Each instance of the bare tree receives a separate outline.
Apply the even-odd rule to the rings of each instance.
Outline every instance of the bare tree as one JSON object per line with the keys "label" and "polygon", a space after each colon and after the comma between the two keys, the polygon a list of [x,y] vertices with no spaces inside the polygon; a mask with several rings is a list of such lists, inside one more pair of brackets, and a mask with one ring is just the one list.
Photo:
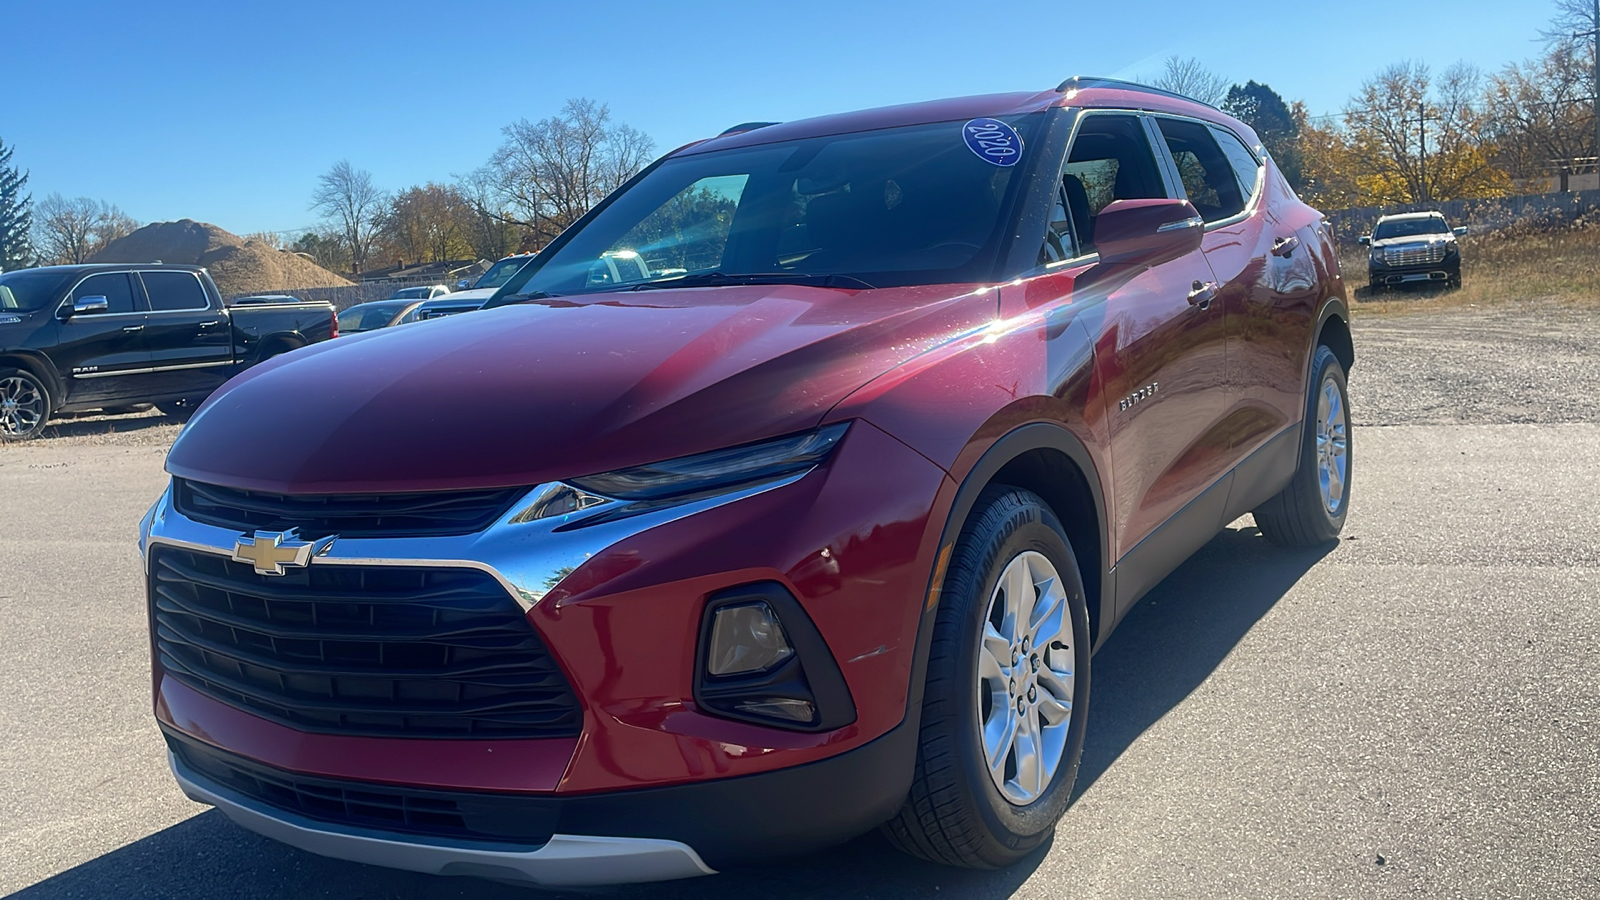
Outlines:
{"label": "bare tree", "polygon": [[473,253],[480,259],[494,260],[521,249],[523,238],[532,236],[528,228],[519,224],[508,209],[495,171],[487,165],[457,178],[456,188],[473,212],[468,237]]}
{"label": "bare tree", "polygon": [[68,199],[56,192],[37,205],[34,221],[34,241],[43,261],[54,264],[70,264],[86,262],[111,242],[137,229],[140,224],[114,205],[84,197]]}
{"label": "bare tree", "polygon": [[1181,59],[1175,55],[1166,59],[1163,74],[1149,82],[1152,86],[1183,95],[1213,106],[1220,106],[1227,97],[1230,85],[1228,80],[1208,69],[1196,58]]}
{"label": "bare tree", "polygon": [[1490,79],[1485,98],[1486,110],[1502,164],[1516,177],[1533,178],[1566,173],[1569,161],[1597,155],[1593,106],[1587,101],[1592,73],[1584,51],[1571,41],[1552,43],[1541,58],[1520,64],[1511,64]]}
{"label": "bare tree", "polygon": [[359,275],[378,235],[386,206],[387,196],[373,184],[370,172],[356,169],[346,160],[341,160],[318,179],[318,185],[312,196],[311,209],[322,214],[340,233],[348,251],[354,273]]}
{"label": "bare tree", "polygon": [[560,114],[533,124],[524,119],[503,128],[505,141],[494,153],[487,166],[514,221],[533,230],[536,243],[545,244],[648,163],[654,142],[632,126],[612,122],[608,106],[581,98],[567,101]]}
{"label": "bare tree", "polygon": [[1426,64],[1406,62],[1390,66],[1363,84],[1361,92],[1351,100],[1345,111],[1345,126],[1353,160],[1361,172],[1357,178],[1364,193],[1377,202],[1413,202],[1506,194],[1510,186],[1508,176],[1493,164],[1487,117],[1479,105],[1481,76],[1473,66],[1458,62],[1435,80]]}

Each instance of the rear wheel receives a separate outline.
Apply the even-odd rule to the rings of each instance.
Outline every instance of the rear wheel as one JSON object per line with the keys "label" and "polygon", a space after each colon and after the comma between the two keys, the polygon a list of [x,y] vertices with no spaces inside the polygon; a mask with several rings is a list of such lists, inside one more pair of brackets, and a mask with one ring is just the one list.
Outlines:
{"label": "rear wheel", "polygon": [[884,828],[891,841],[904,851],[932,861],[972,868],[996,868],[1016,862],[1045,841],[1066,809],[1081,757],[1089,689],[1088,621],[1082,579],[1064,529],[1042,499],[1028,491],[998,486],[985,489],[960,537],[944,582],[930,650],[915,775],[907,804]]}
{"label": "rear wheel", "polygon": [[1252,512],[1264,537],[1282,546],[1313,546],[1334,540],[1343,528],[1348,509],[1351,481],[1351,451],[1346,377],[1342,366],[1329,347],[1319,346],[1314,357],[1312,391],[1308,404],[1300,464],[1288,487]]}
{"label": "rear wheel", "polygon": [[48,391],[40,380],[28,370],[13,368],[0,368],[0,440],[21,440],[37,437],[42,431],[51,413],[51,402]]}

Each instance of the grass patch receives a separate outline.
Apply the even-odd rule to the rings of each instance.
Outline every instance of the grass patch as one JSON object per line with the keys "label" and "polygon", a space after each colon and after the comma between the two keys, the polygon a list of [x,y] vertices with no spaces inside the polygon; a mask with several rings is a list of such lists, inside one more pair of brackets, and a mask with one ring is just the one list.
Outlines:
{"label": "grass patch", "polygon": [[1356,308],[1355,314],[1401,314],[1459,307],[1505,307],[1536,301],[1571,305],[1600,306],[1600,223],[1556,230],[1507,229],[1461,238],[1462,287],[1454,291],[1422,285],[1371,293],[1366,285],[1367,249],[1358,245],[1342,248],[1341,265]]}

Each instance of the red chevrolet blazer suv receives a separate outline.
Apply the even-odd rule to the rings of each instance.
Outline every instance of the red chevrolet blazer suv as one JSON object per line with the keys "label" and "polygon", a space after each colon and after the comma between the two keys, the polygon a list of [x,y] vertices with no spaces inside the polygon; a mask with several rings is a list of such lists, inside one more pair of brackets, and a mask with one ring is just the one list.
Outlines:
{"label": "red chevrolet blazer suv", "polygon": [[1333,541],[1347,517],[1351,459],[1345,376],[1353,361],[1345,288],[1327,223],[1297,198],[1250,128],[1215,109],[1161,90],[1078,77],[1053,90],[928,102],[781,124],[751,123],[664,155],[576,222],[473,314],[323,343],[243,372],[199,409],[169,453],[170,487],[142,521],[157,715],[181,789],[249,829],[320,855],[421,871],[560,885],[674,879],[828,845],[881,826],[897,846],[931,861],[974,868],[1008,865],[1044,842],[1068,805],[1085,738],[1093,653],[1135,601],[1234,518],[1252,512],[1266,540],[1291,545]]}

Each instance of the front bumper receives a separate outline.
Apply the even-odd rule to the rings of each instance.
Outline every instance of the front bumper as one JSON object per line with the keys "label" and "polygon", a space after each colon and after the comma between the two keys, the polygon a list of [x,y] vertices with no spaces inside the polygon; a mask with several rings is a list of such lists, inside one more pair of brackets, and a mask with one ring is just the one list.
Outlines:
{"label": "front bumper", "polygon": [[169,765],[181,789],[191,800],[214,806],[236,824],[251,831],[317,855],[361,863],[437,875],[465,875],[551,886],[576,886],[672,880],[715,873],[692,848],[676,841],[636,838],[556,834],[538,848],[532,850],[466,842],[426,841],[417,837],[342,827],[301,817],[254,801],[209,781],[184,767],[169,751]]}
{"label": "front bumper", "polygon": [[[692,877],[760,860],[808,852],[848,840],[891,818],[903,803],[910,785],[919,717],[914,714],[891,732],[857,749],[813,763],[756,775],[651,789],[583,795],[462,793],[455,796],[488,810],[484,817],[547,830],[549,835],[520,841],[474,840],[416,834],[325,821],[244,794],[197,770],[169,749],[169,764],[183,791],[194,801],[213,805],[242,827],[319,855],[434,874],[465,875],[557,885],[627,883]],[[232,760],[249,770],[264,771],[260,765],[168,731],[172,747],[198,747],[213,760]],[[343,782],[339,787],[368,798],[395,788],[375,783]],[[279,778],[296,779],[294,772],[277,771]]]}
{"label": "front bumper", "polygon": [[1402,266],[1392,266],[1377,263],[1369,259],[1369,283],[1376,285],[1397,285],[1411,283],[1441,283],[1460,277],[1460,259],[1458,255],[1451,255],[1436,263]]}

